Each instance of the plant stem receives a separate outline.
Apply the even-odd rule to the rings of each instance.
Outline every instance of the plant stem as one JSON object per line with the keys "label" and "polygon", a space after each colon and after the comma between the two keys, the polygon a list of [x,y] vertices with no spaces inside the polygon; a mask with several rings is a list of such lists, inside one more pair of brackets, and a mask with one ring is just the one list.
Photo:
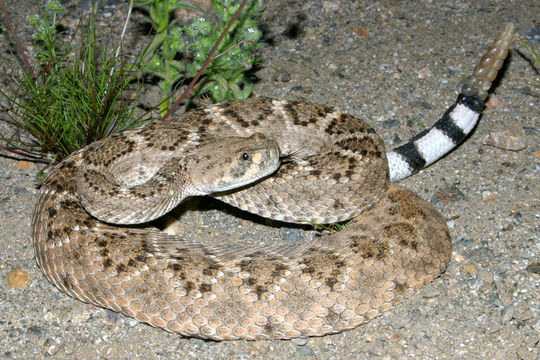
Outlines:
{"label": "plant stem", "polygon": [[160,119],[163,120],[168,117],[171,113],[175,111],[180,104],[187,96],[191,91],[204,71],[208,66],[211,61],[213,56],[220,44],[232,25],[236,20],[242,11],[248,0],[243,0],[238,9],[222,32],[220,36],[211,50],[207,58],[198,72],[186,89],[173,105],[169,109],[165,115]]}
{"label": "plant stem", "polygon": [[[130,0],[129,5],[128,12],[126,18],[120,38],[120,39],[115,55],[115,59],[118,59],[121,49],[127,28],[130,17],[132,12],[134,1],[135,0]],[[115,67],[113,66],[111,70],[111,75],[115,68]]]}

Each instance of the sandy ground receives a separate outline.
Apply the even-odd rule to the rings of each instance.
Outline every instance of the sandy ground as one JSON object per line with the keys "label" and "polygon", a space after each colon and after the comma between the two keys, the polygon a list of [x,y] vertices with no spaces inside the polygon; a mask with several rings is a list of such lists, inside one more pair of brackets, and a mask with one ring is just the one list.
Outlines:
{"label": "sandy ground", "polygon": [[[432,202],[448,220],[453,240],[452,263],[442,277],[367,325],[340,334],[310,339],[303,345],[293,341],[215,342],[185,338],[144,325],[124,316],[71,299],[49,284],[35,263],[30,240],[30,220],[37,193],[35,176],[40,168],[25,169],[17,160],[0,159],[0,359],[37,359],[50,356],[55,359],[337,359],[540,359],[540,277],[526,268],[540,260],[539,98],[532,96],[527,80],[536,75],[520,51],[513,51],[475,133],[459,149],[431,167],[401,183]],[[389,147],[410,137],[438,118],[453,101],[464,77],[471,71],[483,51],[506,22],[515,22],[522,38],[539,43],[540,4],[529,0],[501,1],[368,1],[270,1],[261,19],[267,41],[260,51],[261,61],[255,95],[304,100],[332,106],[367,120],[377,129]],[[221,206],[203,199],[195,209],[186,210],[182,225],[196,234],[222,238],[249,237],[255,241],[303,236],[298,230],[270,227]],[[483,145],[483,137],[506,129],[527,147],[519,152]],[[5,3],[15,15],[17,28],[27,42],[30,33],[23,16],[36,10],[35,2],[10,0]],[[102,22],[117,29],[125,17],[126,3],[112,0],[100,6]],[[7,274],[18,268],[31,277],[23,289],[7,289]],[[71,6],[69,15],[75,18],[78,7]],[[1,47],[3,55],[7,49],[3,41]]]}

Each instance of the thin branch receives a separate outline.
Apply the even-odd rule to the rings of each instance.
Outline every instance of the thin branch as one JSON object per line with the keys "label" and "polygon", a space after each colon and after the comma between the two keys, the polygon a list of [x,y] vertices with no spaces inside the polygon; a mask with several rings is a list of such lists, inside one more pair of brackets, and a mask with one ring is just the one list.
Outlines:
{"label": "thin branch", "polygon": [[[130,0],[128,11],[126,18],[126,20],[124,24],[120,38],[119,44],[116,51],[115,56],[116,60],[119,56],[120,52],[123,42],[127,28],[130,17],[132,12],[134,0]],[[112,70],[114,70],[114,66],[113,68]],[[111,72],[112,75],[112,71]]]}
{"label": "thin branch", "polygon": [[2,8],[2,12],[4,13],[9,30],[16,44],[17,49],[22,60],[29,74],[31,74],[33,80],[36,77],[33,73],[32,68],[28,59],[22,48],[22,46],[17,36],[14,28],[11,22],[11,20],[7,9],[3,1],[4,0],[0,0],[0,7]]}
{"label": "thin branch", "polygon": [[200,69],[196,75],[192,80],[186,89],[173,105],[169,109],[167,112],[161,119],[162,120],[166,119],[169,115],[173,113],[180,104],[187,96],[192,90],[194,86],[204,71],[208,67],[209,63],[213,60],[213,56],[220,44],[223,39],[240,14],[247,2],[247,0],[243,0],[238,9],[229,22],[225,28],[216,42],[214,46],[211,50],[207,58]]}
{"label": "thin branch", "polygon": [[211,61],[217,60],[220,57],[224,55],[234,48],[240,45],[245,43],[249,43],[255,46],[255,42],[251,40],[241,40],[236,43],[232,45],[228,48],[222,52],[216,55],[211,58]]}
{"label": "thin branch", "polygon": [[[0,150],[2,150],[27,158],[24,160],[28,160],[41,163],[50,164],[51,160],[36,156],[11,148],[5,147],[0,145]],[[21,159],[16,159],[19,160],[23,160]]]}

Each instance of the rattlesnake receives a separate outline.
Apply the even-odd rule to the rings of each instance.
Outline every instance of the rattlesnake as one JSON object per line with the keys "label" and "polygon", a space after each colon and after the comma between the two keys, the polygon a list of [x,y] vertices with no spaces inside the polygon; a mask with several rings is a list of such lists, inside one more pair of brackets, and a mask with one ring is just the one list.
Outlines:
{"label": "rattlesnake", "polygon": [[[304,337],[339,332],[366,322],[439,275],[450,261],[450,238],[444,220],[431,205],[410,192],[390,184],[434,162],[461,142],[476,124],[491,85],[506,56],[513,37],[514,27],[509,24],[486,54],[464,86],[457,100],[432,127],[386,154],[382,140],[362,121],[327,107],[298,102],[267,99],[252,99],[220,104],[111,136],[79,150],[57,165],[42,185],[33,218],[33,243],[38,263],[49,280],[64,292],[80,300],[121,312],[138,320],[183,335],[218,340]],[[328,223],[353,218],[345,230],[296,245],[268,248],[245,248],[235,244],[210,246],[159,231],[147,222],[166,213],[187,196],[208,194],[250,212],[282,221]]]}

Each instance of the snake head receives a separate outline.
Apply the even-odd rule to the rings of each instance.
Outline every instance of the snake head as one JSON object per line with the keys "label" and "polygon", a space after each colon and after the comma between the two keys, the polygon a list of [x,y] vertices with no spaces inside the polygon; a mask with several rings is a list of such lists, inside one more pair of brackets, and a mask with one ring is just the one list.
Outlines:
{"label": "snake head", "polygon": [[260,133],[256,133],[248,138],[236,137],[231,137],[214,141],[201,147],[190,158],[190,170],[192,183],[195,189],[202,194],[207,194],[232,190],[250,184],[271,174],[279,168],[280,164],[281,151],[277,142]]}

